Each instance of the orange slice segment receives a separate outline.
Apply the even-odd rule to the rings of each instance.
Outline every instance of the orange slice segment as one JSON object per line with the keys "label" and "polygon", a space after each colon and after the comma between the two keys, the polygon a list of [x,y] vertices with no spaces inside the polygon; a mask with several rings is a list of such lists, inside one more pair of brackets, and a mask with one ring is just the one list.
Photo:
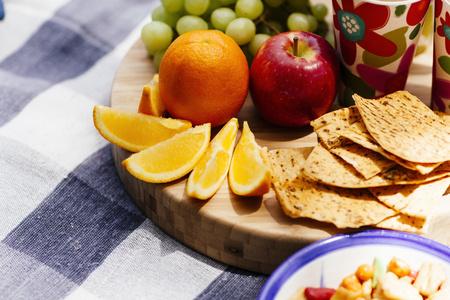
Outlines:
{"label": "orange slice segment", "polygon": [[131,174],[137,178],[147,182],[160,183],[169,182],[181,178],[192,170],[200,160],[209,145],[211,133],[211,126],[209,122],[207,124],[196,126],[178,134],[169,139],[159,143],[138,153],[133,154],[121,163]]}
{"label": "orange slice segment", "polygon": [[188,196],[204,200],[210,198],[216,193],[223,183],[228,173],[229,168],[235,144],[237,132],[239,126],[236,118],[230,119],[212,140],[205,154],[191,173],[187,181],[186,192]]}
{"label": "orange slice segment", "polygon": [[188,121],[169,118],[165,118],[147,115],[135,112],[131,112],[99,105],[98,105],[94,107],[93,114],[94,125],[98,131],[105,139],[114,144],[132,152],[138,152],[172,137],[176,134],[185,131],[193,125]]}
{"label": "orange slice segment", "polygon": [[141,113],[156,116],[164,117],[168,114],[162,101],[160,97],[159,90],[159,73],[155,73],[151,81],[148,85],[144,86],[141,97],[138,109],[138,112]]}
{"label": "orange slice segment", "polygon": [[246,121],[244,121],[242,133],[238,143],[235,148],[230,167],[229,174],[229,186],[236,195],[247,196],[261,196],[270,191],[270,170],[263,160],[262,152],[262,148],[256,143],[254,135],[251,131]]}

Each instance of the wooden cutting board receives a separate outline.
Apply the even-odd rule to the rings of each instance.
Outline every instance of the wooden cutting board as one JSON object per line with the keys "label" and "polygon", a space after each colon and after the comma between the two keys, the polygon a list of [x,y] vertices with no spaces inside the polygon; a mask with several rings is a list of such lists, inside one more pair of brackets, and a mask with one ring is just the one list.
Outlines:
{"label": "wooden cutting board", "polygon": [[[252,271],[269,274],[283,261],[299,249],[313,242],[341,233],[350,232],[355,230],[338,230],[332,225],[307,219],[291,219],[283,214],[273,191],[262,197],[247,198],[233,195],[226,181],[214,197],[207,201],[198,200],[187,197],[185,191],[186,177],[171,183],[163,184],[147,183],[137,179],[128,173],[120,163],[132,153],[113,145],[112,149],[117,171],[125,187],[139,208],[156,224],[175,239],[205,255],[224,263]],[[128,52],[117,71],[111,94],[111,106],[130,111],[137,111],[143,86],[149,83],[155,71],[142,43],[139,39]],[[267,146],[269,150],[292,147],[313,146],[317,143],[317,138],[310,127],[298,129],[276,127],[262,120],[253,107],[249,96],[242,109],[237,116],[241,129],[243,120],[247,120],[260,146]],[[411,72],[406,89],[410,91],[428,104],[430,100],[431,88],[431,48],[427,52],[416,57]],[[448,195],[439,202],[440,208],[427,236],[445,244],[450,245],[450,238],[445,229],[448,225],[450,212]]]}

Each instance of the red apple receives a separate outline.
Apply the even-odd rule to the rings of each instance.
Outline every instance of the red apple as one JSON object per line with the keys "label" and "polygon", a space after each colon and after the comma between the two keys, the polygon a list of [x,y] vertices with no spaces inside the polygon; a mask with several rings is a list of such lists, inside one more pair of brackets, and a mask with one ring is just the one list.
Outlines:
{"label": "red apple", "polygon": [[324,38],[313,33],[300,31],[291,31],[277,34],[266,41],[259,49],[252,63],[250,71],[250,92],[255,107],[262,117],[271,123],[278,125],[292,127],[299,127],[307,125],[312,120],[328,112],[335,99],[340,78],[339,62],[334,49]]}

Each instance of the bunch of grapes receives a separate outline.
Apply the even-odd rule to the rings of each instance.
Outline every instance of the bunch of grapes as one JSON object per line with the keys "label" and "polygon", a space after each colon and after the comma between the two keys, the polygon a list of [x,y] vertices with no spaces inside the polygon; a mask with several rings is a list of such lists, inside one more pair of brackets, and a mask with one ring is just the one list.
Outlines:
{"label": "bunch of grapes", "polygon": [[144,25],[141,33],[141,37],[149,54],[153,59],[153,64],[158,68],[165,51],[176,37],[188,31],[210,29],[220,30],[235,40],[242,49],[250,64],[259,47],[269,38],[274,35],[289,30],[297,30],[313,32],[327,38],[328,25],[325,19],[329,9],[323,4],[310,5],[309,0],[161,0],[161,4],[152,11],[152,21]]}

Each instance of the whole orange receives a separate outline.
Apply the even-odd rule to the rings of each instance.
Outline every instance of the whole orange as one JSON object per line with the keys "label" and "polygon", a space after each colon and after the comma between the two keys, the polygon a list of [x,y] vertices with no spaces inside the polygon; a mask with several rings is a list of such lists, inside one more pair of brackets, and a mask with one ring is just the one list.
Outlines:
{"label": "whole orange", "polygon": [[226,34],[213,30],[197,30],[182,34],[176,39],[172,43],[166,51],[161,62],[159,70],[159,90],[161,99],[167,111],[175,118],[189,120],[194,125],[209,123],[214,127],[224,124],[239,112],[247,96],[249,84],[249,69],[246,57],[236,42]]}

